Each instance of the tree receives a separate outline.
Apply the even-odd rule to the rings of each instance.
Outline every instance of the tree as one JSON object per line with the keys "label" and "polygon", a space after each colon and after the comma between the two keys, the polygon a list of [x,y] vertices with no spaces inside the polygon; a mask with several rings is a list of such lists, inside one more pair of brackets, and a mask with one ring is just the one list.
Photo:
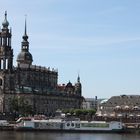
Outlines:
{"label": "tree", "polygon": [[89,115],[91,115],[89,116],[95,115],[96,111],[97,110],[92,109],[88,109],[90,110],[87,110]]}
{"label": "tree", "polygon": [[71,113],[69,114],[74,115],[83,119],[88,119],[86,118],[91,119],[92,119],[92,116],[95,115],[96,111],[95,109],[66,109],[61,111],[66,114]]}
{"label": "tree", "polygon": [[78,116],[79,117],[82,113],[83,115],[82,110],[82,109],[75,109],[74,111],[76,116]]}
{"label": "tree", "polygon": [[32,108],[31,105],[28,104],[24,99],[24,98],[16,96],[16,98],[15,96],[12,100],[11,98],[11,112],[13,112],[17,117],[20,113],[20,115],[26,116],[30,114],[32,114],[33,110],[32,112]]}

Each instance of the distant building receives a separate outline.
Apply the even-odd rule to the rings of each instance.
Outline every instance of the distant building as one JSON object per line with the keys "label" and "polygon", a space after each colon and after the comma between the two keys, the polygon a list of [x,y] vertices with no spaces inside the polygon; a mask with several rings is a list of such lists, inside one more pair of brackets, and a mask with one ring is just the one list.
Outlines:
{"label": "distant building", "polygon": [[81,108],[81,104],[83,99],[82,94],[82,86],[80,82],[80,77],[78,76],[76,84],[74,85],[69,81],[68,84],[60,85],[58,83],[58,74],[57,70],[44,67],[40,66],[32,65],[33,57],[29,50],[29,45],[27,32],[26,27],[26,19],[25,22],[25,30],[24,34],[22,38],[23,38],[21,45],[21,50],[17,57],[17,66],[13,66],[13,50],[11,46],[11,42],[12,32],[8,27],[9,23],[7,19],[7,14],[5,11],[5,18],[2,24],[2,28],[0,31],[0,113],[10,114],[15,113],[20,113],[21,109],[17,107],[21,106],[21,103],[26,106],[25,110],[29,109],[29,106],[33,114],[45,114],[50,115],[54,113],[58,109]]}
{"label": "distant building", "polygon": [[97,109],[98,105],[98,101],[96,96],[95,98],[86,98],[83,100],[82,107],[84,109]]}
{"label": "distant building", "polygon": [[127,118],[132,117],[139,117],[140,115],[140,95],[122,95],[118,96],[113,96],[109,99],[101,103],[99,109],[100,114],[97,114],[101,116],[114,117],[123,117]]}

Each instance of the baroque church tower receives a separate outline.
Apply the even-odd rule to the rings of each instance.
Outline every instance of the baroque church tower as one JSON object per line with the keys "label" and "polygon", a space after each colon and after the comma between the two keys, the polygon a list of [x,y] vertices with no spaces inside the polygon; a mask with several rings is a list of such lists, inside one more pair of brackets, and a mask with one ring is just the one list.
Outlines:
{"label": "baroque church tower", "polygon": [[8,25],[9,27],[9,23],[7,19],[7,12],[5,12],[4,22],[3,20],[2,24],[2,28],[0,32],[0,93],[5,92],[5,90],[12,90],[14,89],[13,78],[13,49],[11,47],[11,28],[9,31]]}
{"label": "baroque church tower", "polygon": [[25,67],[29,68],[32,64],[33,59],[31,53],[29,51],[29,45],[27,32],[26,19],[25,20],[25,30],[24,34],[22,38],[23,38],[23,40],[21,44],[21,51],[18,56],[17,59],[17,63],[18,67]]}
{"label": "baroque church tower", "polygon": [[8,29],[9,23],[7,20],[7,12],[5,12],[5,18],[2,24],[3,27],[2,28],[0,34],[0,70],[3,71],[8,70],[12,70],[13,66],[13,49],[11,49],[11,30]]}

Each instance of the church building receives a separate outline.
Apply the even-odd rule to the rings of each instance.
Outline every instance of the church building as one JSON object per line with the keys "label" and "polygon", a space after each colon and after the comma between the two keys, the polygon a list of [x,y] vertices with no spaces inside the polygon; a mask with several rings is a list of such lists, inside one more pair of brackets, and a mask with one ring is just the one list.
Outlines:
{"label": "church building", "polygon": [[25,30],[21,44],[21,48],[20,52],[17,57],[16,62],[17,60],[17,66],[13,66],[13,50],[11,44],[12,31],[9,28],[9,23],[7,19],[7,12],[5,12],[4,20],[2,23],[2,27],[0,31],[0,113],[7,114],[14,114],[12,113],[21,114],[25,113],[38,114],[53,115],[56,110],[81,108],[81,104],[83,99],[82,94],[82,87],[80,82],[80,78],[78,75],[77,82],[73,85],[70,81],[66,84],[60,85],[58,83],[58,71],[54,69],[50,69],[50,68],[33,65],[33,57],[29,49],[29,45],[27,32],[26,27],[26,19],[25,22]]}

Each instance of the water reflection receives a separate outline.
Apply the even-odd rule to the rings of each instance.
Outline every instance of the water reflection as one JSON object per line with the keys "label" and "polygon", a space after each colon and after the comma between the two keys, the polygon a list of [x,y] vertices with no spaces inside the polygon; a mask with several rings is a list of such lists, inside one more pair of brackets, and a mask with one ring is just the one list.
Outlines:
{"label": "water reflection", "polygon": [[83,133],[85,134],[79,133],[57,133],[41,132],[21,132],[5,131],[1,131],[0,134],[0,140],[113,140],[111,139],[116,140],[140,140],[140,133],[139,135],[133,134],[103,134],[101,133],[102,134],[97,133],[99,134],[93,133]]}

